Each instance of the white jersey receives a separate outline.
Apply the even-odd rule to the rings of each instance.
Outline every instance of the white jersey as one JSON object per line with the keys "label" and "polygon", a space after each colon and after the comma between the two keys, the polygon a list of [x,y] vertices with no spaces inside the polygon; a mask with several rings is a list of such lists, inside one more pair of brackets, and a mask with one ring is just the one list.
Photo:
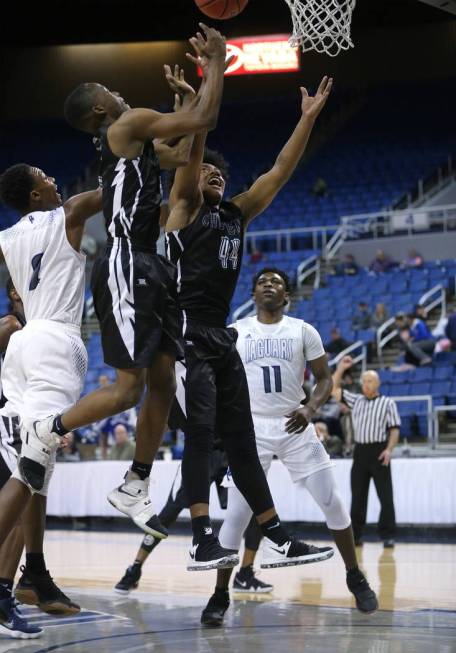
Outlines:
{"label": "white jersey", "polygon": [[85,282],[85,255],[75,251],[70,244],[66,235],[65,214],[63,206],[51,211],[38,211],[25,215],[20,221],[10,228],[0,232],[0,246],[15,288],[22,299],[27,322],[36,319],[44,319],[79,325],[82,318]]}
{"label": "white jersey", "polygon": [[259,322],[256,316],[241,319],[232,325],[238,332],[237,348],[245,367],[249,389],[252,414],[267,417],[279,417],[297,408],[305,395],[302,387],[306,362],[322,357],[325,353],[321,338],[315,328],[302,320],[286,316],[277,324],[266,324]]}

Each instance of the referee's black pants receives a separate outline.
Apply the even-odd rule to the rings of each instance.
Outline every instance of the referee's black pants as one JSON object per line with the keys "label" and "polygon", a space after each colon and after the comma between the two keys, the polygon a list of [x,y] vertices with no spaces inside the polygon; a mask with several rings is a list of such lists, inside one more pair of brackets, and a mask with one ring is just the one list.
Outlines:
{"label": "referee's black pants", "polygon": [[360,444],[356,444],[353,457],[353,465],[351,471],[351,489],[352,493],[351,516],[353,530],[355,540],[360,540],[366,520],[368,496],[370,481],[373,477],[375,486],[381,506],[378,528],[381,539],[386,540],[394,537],[396,525],[391,472],[390,465],[384,466],[378,458],[380,454],[385,448],[387,443]]}

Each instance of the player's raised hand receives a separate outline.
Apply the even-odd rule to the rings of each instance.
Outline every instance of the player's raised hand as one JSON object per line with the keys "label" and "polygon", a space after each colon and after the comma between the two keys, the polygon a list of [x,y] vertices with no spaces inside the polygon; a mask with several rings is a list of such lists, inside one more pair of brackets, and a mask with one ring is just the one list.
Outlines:
{"label": "player's raised hand", "polygon": [[200,23],[200,27],[204,33],[204,37],[201,32],[197,32],[196,36],[189,39],[189,40],[197,56],[187,53],[188,58],[198,65],[202,65],[202,60],[206,59],[208,64],[211,59],[225,61],[226,55],[226,38],[218,31],[205,25],[204,23]]}
{"label": "player's raised hand", "polygon": [[311,119],[316,119],[323,108],[326,102],[331,90],[333,82],[332,78],[324,76],[321,81],[316,93],[315,96],[309,96],[306,88],[301,86],[302,100],[301,108],[303,115]]}
{"label": "player's raised hand", "polygon": [[170,66],[165,64],[164,66],[165,76],[168,84],[175,95],[174,111],[178,111],[185,108],[193,101],[196,96],[196,93],[192,86],[185,80],[184,70],[177,65],[174,66],[174,70],[172,70]]}

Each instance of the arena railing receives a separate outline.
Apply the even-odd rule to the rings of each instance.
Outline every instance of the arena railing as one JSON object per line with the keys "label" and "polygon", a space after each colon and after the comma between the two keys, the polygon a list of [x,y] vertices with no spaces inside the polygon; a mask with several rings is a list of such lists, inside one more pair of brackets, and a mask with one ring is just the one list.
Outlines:
{"label": "arena railing", "polygon": [[284,229],[249,231],[246,234],[246,242],[252,250],[257,248],[259,239],[266,238],[270,238],[275,239],[276,251],[292,251],[292,238],[299,236],[309,236],[312,240],[312,249],[324,250],[331,234],[338,229],[340,225],[336,224],[337,225],[306,227],[299,227]]}
{"label": "arena railing", "polygon": [[361,350],[352,357],[354,366],[361,363],[362,372],[366,371],[367,361],[367,345],[361,340],[359,340],[354,343],[342,351],[335,357],[328,361],[328,367],[336,367],[345,356],[350,355],[359,350]]}
{"label": "arena railing", "polygon": [[456,404],[452,404],[448,405],[435,406],[433,410],[433,417],[434,439],[434,448],[440,444],[440,427],[439,418],[440,414],[447,413],[445,412],[453,411],[456,413]]}
{"label": "arena railing", "polygon": [[254,315],[256,311],[255,307],[255,303],[253,299],[249,299],[238,307],[233,313],[233,322],[234,322],[241,318],[249,316]]}
{"label": "arena railing", "polygon": [[434,428],[434,418],[433,397],[430,395],[416,395],[414,396],[391,396],[390,398],[397,402],[414,402],[421,401],[426,402],[427,406],[427,422],[428,432],[427,436],[428,444],[432,449],[436,449],[436,444]]}
{"label": "arena railing", "polygon": [[454,160],[452,155],[448,154],[447,159],[444,163],[440,165],[430,174],[426,177],[420,178],[413,188],[402,196],[391,205],[392,210],[398,210],[413,206],[418,206],[422,204],[452,183],[455,178]]}
{"label": "arena railing", "polygon": [[313,285],[313,289],[319,288],[321,277],[321,262],[319,256],[311,256],[300,263],[297,269],[297,289],[298,291],[303,288],[306,280],[314,274],[315,274],[315,277]]}

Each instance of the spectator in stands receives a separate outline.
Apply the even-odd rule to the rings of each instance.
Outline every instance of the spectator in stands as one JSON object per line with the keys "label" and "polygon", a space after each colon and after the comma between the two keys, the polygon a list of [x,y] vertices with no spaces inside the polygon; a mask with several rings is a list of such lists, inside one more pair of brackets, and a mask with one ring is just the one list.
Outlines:
{"label": "spectator in stands", "polygon": [[134,458],[135,450],[135,444],[129,440],[129,431],[124,424],[120,423],[115,426],[114,431],[114,439],[115,443],[112,448],[109,454],[109,460],[117,460],[130,461]]}
{"label": "spectator in stands", "polygon": [[312,187],[312,192],[315,197],[324,197],[328,195],[328,187],[326,182],[323,178],[319,176],[315,181]]}
{"label": "spectator in stands", "polygon": [[396,265],[393,260],[386,255],[383,250],[378,250],[375,257],[371,263],[369,267],[370,271],[376,274],[384,273],[388,271]]}
{"label": "spectator in stands", "polygon": [[358,308],[357,312],[353,315],[352,322],[352,326],[353,330],[365,330],[370,328],[371,324],[371,315],[367,303],[363,301],[358,303]]}
{"label": "spectator in stands", "polygon": [[343,445],[341,439],[335,435],[330,435],[327,423],[320,421],[316,421],[314,425],[319,439],[325,448],[327,452],[331,458],[338,457],[342,457]]}
{"label": "spectator in stands", "polygon": [[449,315],[446,327],[445,328],[445,334],[451,344],[451,348],[453,351],[456,350],[456,312]]}
{"label": "spectator in stands", "polygon": [[[136,408],[133,407],[112,417],[102,420],[95,425],[95,429],[98,434],[98,439],[100,448],[101,458],[104,459],[107,457],[108,447],[114,438],[114,429],[117,424],[122,423],[126,427],[128,432],[132,433],[136,430],[137,413]],[[100,387],[104,387],[110,384],[109,376],[103,374],[99,376],[99,383]]]}
{"label": "spectator in stands", "polygon": [[65,437],[65,445],[59,448],[57,452],[56,460],[60,462],[77,462],[81,459],[76,445],[74,434],[73,432],[69,432]]}
{"label": "spectator in stands", "polygon": [[428,315],[426,308],[422,305],[417,304],[415,307],[414,312],[414,316],[424,322],[426,322]]}
{"label": "spectator in stands", "polygon": [[389,318],[389,314],[386,305],[383,303],[377,303],[375,310],[371,317],[371,326],[377,329]]}
{"label": "spectator in stands", "polygon": [[340,353],[352,344],[341,336],[339,328],[333,327],[330,332],[331,339],[329,343],[325,345],[325,349],[327,353],[331,354],[331,358],[335,356]]}
{"label": "spectator in stands", "polygon": [[403,349],[405,350],[405,362],[414,365],[426,365],[432,363],[432,356],[435,346],[435,341],[423,320],[416,318],[413,314],[407,315],[404,313],[399,313],[395,316],[396,324]]}
{"label": "spectator in stands", "polygon": [[359,267],[355,260],[354,256],[351,254],[346,254],[344,258],[343,262],[342,262],[336,266],[336,273],[342,275],[347,275],[352,276],[357,274],[359,270]]}
{"label": "spectator in stands", "polygon": [[424,261],[422,257],[415,249],[409,250],[407,258],[403,260],[400,267],[404,269],[414,268],[418,268],[423,266]]}

